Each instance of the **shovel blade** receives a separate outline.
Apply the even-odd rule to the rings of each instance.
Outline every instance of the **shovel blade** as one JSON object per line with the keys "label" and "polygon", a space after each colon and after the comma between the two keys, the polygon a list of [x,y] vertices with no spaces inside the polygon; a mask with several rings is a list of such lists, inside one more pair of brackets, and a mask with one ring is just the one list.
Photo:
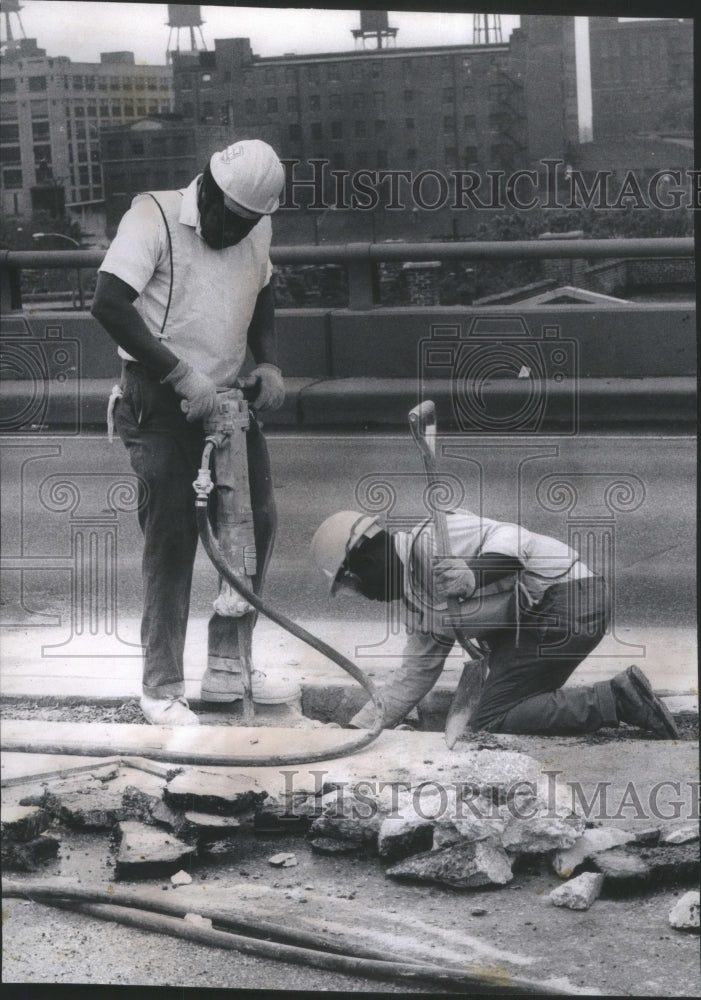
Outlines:
{"label": "shovel blade", "polygon": [[466,661],[448,712],[445,731],[445,740],[449,749],[453,749],[458,740],[469,730],[471,717],[481,696],[487,673],[487,663],[484,657],[479,659]]}

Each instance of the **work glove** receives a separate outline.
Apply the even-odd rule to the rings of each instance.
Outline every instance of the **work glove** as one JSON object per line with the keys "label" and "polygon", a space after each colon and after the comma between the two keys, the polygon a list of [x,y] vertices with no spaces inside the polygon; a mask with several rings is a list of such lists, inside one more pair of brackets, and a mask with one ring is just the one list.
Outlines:
{"label": "work glove", "polygon": [[209,418],[216,410],[218,406],[218,400],[216,386],[210,378],[193,369],[190,365],[181,359],[175,367],[161,382],[171,384],[178,395],[182,396],[181,408],[186,415],[187,422]]}
{"label": "work glove", "polygon": [[474,593],[476,582],[475,576],[464,559],[453,557],[445,557],[437,559],[433,566],[433,583],[435,596],[444,599],[449,597],[468,598]]}
{"label": "work glove", "polygon": [[270,363],[263,363],[253,370],[249,377],[260,381],[260,389],[252,404],[254,410],[262,410],[266,409],[275,410],[282,406],[285,398],[285,389],[284,382],[280,368]]}

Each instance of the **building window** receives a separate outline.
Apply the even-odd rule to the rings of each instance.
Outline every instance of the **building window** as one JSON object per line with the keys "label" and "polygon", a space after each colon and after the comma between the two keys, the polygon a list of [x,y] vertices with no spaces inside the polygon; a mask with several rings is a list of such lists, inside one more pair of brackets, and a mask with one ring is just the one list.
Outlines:
{"label": "building window", "polygon": [[311,65],[307,67],[307,78],[308,82],[313,83],[319,83],[319,67],[316,65]]}
{"label": "building window", "polygon": [[330,110],[340,110],[341,106],[341,99],[340,94],[332,93],[329,98],[329,106]]}
{"label": "building window", "polygon": [[0,93],[5,94],[12,94],[16,93],[16,78],[12,77],[0,78]]}
{"label": "building window", "polygon": [[311,125],[311,135],[312,139],[318,139],[322,138],[322,122],[312,122]]}
{"label": "building window", "polygon": [[0,149],[0,161],[4,164],[20,164],[21,162],[20,146],[2,146]]}
{"label": "building window", "polygon": [[47,90],[47,81],[45,77],[41,76],[28,77],[28,88],[30,92],[38,92]]}
{"label": "building window", "polygon": [[291,66],[287,66],[285,69],[285,82],[290,83],[295,83],[296,77],[295,68]]}
{"label": "building window", "polygon": [[338,121],[331,121],[331,139],[339,139],[343,138],[343,126],[342,122]]}
{"label": "building window", "polygon": [[146,114],[146,104],[142,101],[138,101],[136,107],[136,117],[144,117]]}
{"label": "building window", "polygon": [[469,114],[464,116],[463,124],[466,130],[474,131],[476,127],[476,120],[475,115]]}
{"label": "building window", "polygon": [[72,80],[73,90],[83,90],[83,79],[82,75],[73,75]]}
{"label": "building window", "polygon": [[123,83],[124,89],[130,89],[130,83],[134,90],[145,90],[145,81],[143,77],[136,77],[132,82],[128,77],[123,78]]}
{"label": "building window", "polygon": [[85,78],[85,89],[89,91],[95,91],[95,79],[94,75],[86,75]]}
{"label": "building window", "polygon": [[188,101],[182,105],[182,113],[185,118],[194,118],[194,106],[192,102]]}
{"label": "building window", "polygon": [[214,113],[213,102],[209,100],[203,102],[202,107],[201,121],[204,123],[211,123],[214,117]]}
{"label": "building window", "polygon": [[302,137],[302,132],[301,125],[297,123],[289,124],[288,131],[289,139],[296,142],[301,141]]}
{"label": "building window", "polygon": [[444,132],[449,132],[455,129],[455,116],[444,116],[443,123],[443,128]]}
{"label": "building window", "polygon": [[104,77],[100,77],[98,80],[98,90],[102,91],[106,91],[108,88],[108,80]]}
{"label": "building window", "polygon": [[288,96],[286,102],[286,107],[288,112],[295,113],[299,112],[299,102],[297,96]]}
{"label": "building window", "polygon": [[474,87],[470,84],[468,84],[463,87],[463,100],[468,101],[474,101]]}
{"label": "building window", "polygon": [[113,101],[111,104],[111,111],[112,117],[121,117],[121,103],[118,101]]}
{"label": "building window", "polygon": [[361,92],[354,92],[352,97],[353,109],[356,110],[361,110],[364,108],[365,102],[364,94]]}
{"label": "building window", "polygon": [[81,105],[74,105],[74,116],[77,118],[85,118],[85,107]]}
{"label": "building window", "polygon": [[[49,121],[44,122],[32,122],[32,137],[34,142],[48,141],[50,137]],[[5,126],[0,127],[0,136],[3,136],[5,129],[18,128],[18,126],[5,125]]]}
{"label": "building window", "polygon": [[339,68],[337,64],[333,64],[328,66],[328,81],[338,81],[340,77],[339,76]]}
{"label": "building window", "polygon": [[354,131],[355,137],[365,137],[367,133],[366,132],[366,124],[365,120],[355,120]]}
{"label": "building window", "polygon": [[101,171],[99,166],[91,166],[91,174],[92,182],[95,186],[101,184]]}
{"label": "building window", "polygon": [[105,117],[105,118],[109,117],[109,104],[106,102],[101,102],[99,107],[99,111],[100,117]]}
{"label": "building window", "polygon": [[320,100],[320,95],[316,94],[311,94],[309,97],[309,110],[316,111],[320,110],[321,103]]}
{"label": "building window", "polygon": [[[5,142],[19,142],[19,123],[0,123],[0,124],[0,141]],[[46,123],[34,123],[33,129],[37,128],[37,124],[45,125],[47,129],[47,135],[34,135],[34,139],[48,138],[48,122]]]}
{"label": "building window", "polygon": [[[31,118],[41,118],[48,117],[49,109],[48,100],[31,100],[30,103]],[[2,111],[5,116],[5,107],[4,105]]]}
{"label": "building window", "polygon": [[148,77],[147,80],[147,86],[149,90],[157,90],[157,82],[158,82],[156,77]]}
{"label": "building window", "polygon": [[444,103],[450,103],[454,102],[455,98],[455,92],[453,87],[447,87],[443,88],[442,99]]}
{"label": "building window", "polygon": [[275,84],[275,70],[271,67],[265,68],[265,84]]}
{"label": "building window", "polygon": [[17,121],[18,117],[18,107],[17,102],[7,102],[2,105],[2,118],[6,121]]}
{"label": "building window", "polygon": [[87,113],[88,117],[93,117],[91,118],[97,117],[97,106],[95,101],[89,101],[87,108]]}
{"label": "building window", "polygon": [[374,93],[375,111],[380,114],[385,112],[385,91],[375,91]]}
{"label": "building window", "polygon": [[268,113],[276,113],[278,110],[278,101],[276,97],[268,97],[266,104],[266,109]]}
{"label": "building window", "polygon": [[4,186],[9,189],[18,189],[23,187],[22,173],[21,169],[4,169],[2,172],[3,182]]}

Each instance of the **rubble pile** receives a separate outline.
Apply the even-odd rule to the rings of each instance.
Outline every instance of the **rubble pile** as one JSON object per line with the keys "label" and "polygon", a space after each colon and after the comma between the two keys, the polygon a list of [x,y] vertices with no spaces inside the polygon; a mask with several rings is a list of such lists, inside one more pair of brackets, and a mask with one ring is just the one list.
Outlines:
{"label": "rubble pile", "polygon": [[[151,774],[122,765],[46,782],[41,793],[24,796],[19,805],[5,808],[2,819],[3,865],[28,872],[58,853],[59,843],[52,831],[58,824],[82,831],[109,831],[115,842],[115,879],[164,878],[190,869],[209,852],[221,853],[243,826],[257,832],[306,832],[316,853],[378,856],[388,878],[465,889],[506,886],[526,870],[543,870],[563,881],[549,894],[553,905],[586,911],[600,895],[613,897],[668,887],[696,886],[699,876],[699,834],[696,825],[644,826],[629,830],[588,819],[572,809],[572,800],[547,784],[538,762],[522,753],[486,749],[475,753],[466,764],[463,781],[447,783],[425,780],[420,783],[379,781],[327,782],[313,791],[272,788],[281,775],[271,771],[270,790],[248,775],[192,767],[168,774]],[[671,927],[698,930],[698,893],[686,893],[669,916]],[[285,866],[297,863],[290,853],[270,858],[271,865]]]}

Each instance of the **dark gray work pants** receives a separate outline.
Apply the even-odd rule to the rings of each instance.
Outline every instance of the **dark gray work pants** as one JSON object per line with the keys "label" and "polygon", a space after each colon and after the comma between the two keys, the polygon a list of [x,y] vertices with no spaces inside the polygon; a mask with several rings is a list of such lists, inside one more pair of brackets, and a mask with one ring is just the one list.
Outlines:
{"label": "dark gray work pants", "polygon": [[[122,379],[123,395],[115,408],[115,427],[128,450],[131,465],[139,477],[139,521],[144,537],[142,568],[143,586],[143,611],[140,636],[144,651],[143,691],[152,698],[176,697],[184,694],[183,653],[189,611],[192,574],[198,539],[195,516],[195,494],[192,484],[196,477],[204,445],[203,421],[187,422],[176,393],[139,364],[128,362]],[[262,431],[253,417],[246,440],[258,570],[252,584],[259,593],[274,544],[276,516],[268,451]],[[226,618],[227,627],[236,628],[236,619]]]}

